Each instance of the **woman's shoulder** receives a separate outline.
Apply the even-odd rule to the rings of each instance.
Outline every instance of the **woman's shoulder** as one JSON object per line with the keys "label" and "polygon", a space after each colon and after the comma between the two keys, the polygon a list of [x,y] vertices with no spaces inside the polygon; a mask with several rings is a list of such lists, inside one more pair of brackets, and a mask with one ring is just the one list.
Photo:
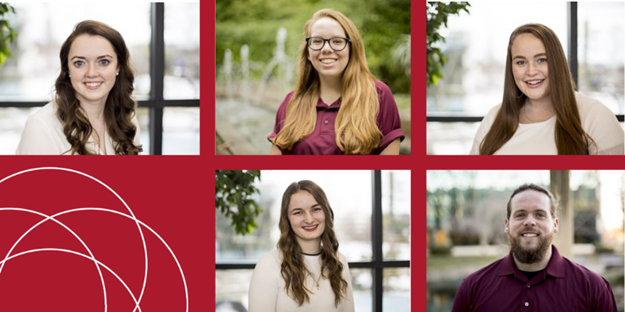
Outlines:
{"label": "woman's shoulder", "polygon": [[61,124],[57,116],[57,105],[53,102],[49,102],[41,108],[27,118],[27,124],[38,123],[42,123],[54,127],[61,125]]}
{"label": "woman's shoulder", "polygon": [[392,92],[388,86],[384,82],[377,80],[375,80],[375,84],[376,90],[380,95],[387,94],[392,94]]}
{"label": "woman's shoulder", "polygon": [[339,261],[343,263],[347,263],[346,257],[340,252],[337,251],[337,254]]}
{"label": "woman's shoulder", "polygon": [[500,103],[490,108],[486,115],[484,117],[482,121],[482,123],[490,124],[491,123],[494,121],[498,113],[502,106],[502,103]]}
{"label": "woman's shoulder", "polygon": [[282,257],[280,251],[277,249],[275,249],[270,252],[264,255],[258,262],[256,266],[258,267],[260,266],[264,268],[267,268],[275,266],[278,267],[281,265],[282,261]]}
{"label": "woman's shoulder", "polygon": [[579,92],[575,92],[579,113],[582,118],[589,115],[604,115],[606,114],[613,117],[614,113],[606,106],[602,102],[597,99],[587,96]]}
{"label": "woman's shoulder", "polygon": [[42,119],[52,119],[52,117],[56,118],[57,107],[55,103],[56,102],[49,102],[38,110],[33,114],[29,116],[29,118]]}

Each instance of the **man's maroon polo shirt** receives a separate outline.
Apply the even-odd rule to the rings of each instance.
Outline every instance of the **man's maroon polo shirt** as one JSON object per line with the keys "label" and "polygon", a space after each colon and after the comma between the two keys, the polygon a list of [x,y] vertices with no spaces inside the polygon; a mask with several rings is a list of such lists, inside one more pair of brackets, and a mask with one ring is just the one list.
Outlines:
{"label": "man's maroon polo shirt", "polygon": [[512,254],[485,267],[465,278],[461,284],[455,297],[452,312],[465,312],[522,311],[532,312],[536,311],[579,312],[617,312],[615,299],[609,283],[599,275],[578,264],[571,261],[561,256],[556,247],[552,245],[552,256],[546,268],[529,282],[516,266]]}

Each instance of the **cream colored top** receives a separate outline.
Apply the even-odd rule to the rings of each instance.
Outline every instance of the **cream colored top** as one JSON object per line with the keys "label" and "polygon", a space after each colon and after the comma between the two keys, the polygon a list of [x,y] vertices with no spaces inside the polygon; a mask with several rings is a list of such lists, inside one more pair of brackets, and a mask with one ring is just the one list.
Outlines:
{"label": "cream colored top", "polygon": [[[588,97],[576,91],[576,97],[583,130],[596,142],[590,146],[589,153],[603,155],[624,155],[625,138],[623,129],[615,117],[614,113],[597,100]],[[541,122],[528,124],[519,124],[517,130],[509,141],[504,144],[495,154],[500,155],[558,155],[555,139],[555,128],[557,119],[554,115],[551,119]],[[482,122],[475,137],[470,154],[479,155],[479,146],[491,127],[502,104],[500,104],[491,109]]]}
{"label": "cream colored top", "polygon": [[[16,152],[17,155],[71,155],[71,145],[67,140],[63,130],[63,125],[56,115],[57,107],[54,102],[50,102],[28,118]],[[107,132],[105,135],[106,153],[114,155],[114,142]],[[86,147],[96,154],[104,154],[99,145],[95,143],[94,139],[90,138]],[[135,145],[139,145],[140,130],[136,115],[131,120],[136,127],[136,131],[134,139]]]}
{"label": "cream colored top", "polygon": [[287,295],[285,288],[285,283],[280,271],[282,260],[282,256],[280,251],[276,249],[262,257],[255,267],[252,278],[249,290],[249,312],[289,312],[293,311],[302,312],[354,312],[354,307],[351,277],[347,263],[343,255],[339,253],[339,259],[343,266],[342,276],[347,281],[348,285],[346,296],[342,300],[338,307],[335,306],[335,296],[328,279],[319,279],[319,289],[317,289],[315,282],[320,276],[321,264],[320,256],[312,256],[304,255],[306,266],[313,276],[307,276],[305,286],[313,292],[309,294],[310,302],[298,306],[297,302]]}

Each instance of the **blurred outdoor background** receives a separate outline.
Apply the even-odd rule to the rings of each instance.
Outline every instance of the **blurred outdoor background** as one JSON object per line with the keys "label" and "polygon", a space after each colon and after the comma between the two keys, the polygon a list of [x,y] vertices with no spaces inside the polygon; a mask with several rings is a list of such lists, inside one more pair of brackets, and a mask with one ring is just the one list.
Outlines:
{"label": "blurred outdoor background", "polygon": [[[121,33],[130,51],[131,60],[136,69],[134,98],[139,101],[138,117],[140,124],[144,154],[199,154],[199,2],[169,3],[130,2],[119,5],[98,5],[96,10],[93,4],[87,2],[73,3],[30,3],[8,2],[16,11],[3,16],[17,33],[17,39],[9,45],[11,55],[4,64],[0,64],[0,154],[14,154],[16,149],[27,117],[54,98],[54,83],[60,72],[59,50],[62,44],[80,21],[91,19],[106,23]],[[151,69],[150,62],[156,60],[153,54],[164,55],[164,61]],[[156,37],[163,36],[164,46],[157,44],[151,46],[153,32]],[[152,83],[160,78],[163,82],[161,88],[152,90]],[[151,16],[157,11],[163,14],[163,21]],[[163,76],[155,76],[155,71]]]}
{"label": "blurred outdoor background", "polygon": [[[283,192],[293,182],[310,179],[324,189],[334,213],[335,232],[340,244],[339,250],[346,258],[349,263],[357,312],[379,312],[383,311],[410,312],[410,171],[319,170],[287,171],[282,170],[244,171],[216,171],[216,300],[218,311],[247,311],[249,285],[255,264],[262,256],[276,248],[280,233],[278,226]],[[257,206],[263,211],[254,214]],[[374,297],[376,302],[380,306],[373,306]]]}
{"label": "blurred outdoor background", "polygon": [[410,0],[258,0],[217,0],[216,5],[216,142],[217,154],[269,154],[270,144],[266,138],[273,130],[276,112],[286,95],[294,88],[297,78],[297,48],[304,39],[304,25],[318,9],[331,8],[340,11],[355,23],[363,39],[369,67],[375,77],[388,85],[392,91],[400,111],[402,126],[406,139],[401,143],[402,154],[410,154],[410,146]]}
{"label": "blurred outdoor background", "polygon": [[[519,26],[528,23],[541,23],[552,29],[557,35],[567,56],[572,71],[577,68],[577,86],[581,93],[599,100],[616,114],[623,126],[624,98],[625,21],[625,2],[562,2],[552,1],[541,3],[538,7],[522,2],[469,2],[466,10],[455,10],[454,5],[468,4],[464,2],[435,4],[428,2],[428,46],[440,49],[447,61],[441,68],[437,83],[427,86],[427,154],[468,154],[481,120],[489,109],[502,102],[505,65],[508,41],[513,30]],[[430,65],[440,63],[438,56],[431,56],[428,48],[428,76],[430,72]],[[571,51],[576,52],[576,59],[571,58]],[[441,22],[444,15],[447,19],[447,25]],[[437,36],[443,36],[446,40],[436,40]],[[439,28],[433,27],[440,24]]]}
{"label": "blurred outdoor background", "polygon": [[623,260],[624,238],[623,233],[625,188],[624,184],[625,172],[621,170],[607,171],[517,171],[483,170],[479,171],[427,171],[427,312],[447,312],[451,310],[457,289],[466,276],[502,257],[507,256],[510,249],[508,239],[504,231],[504,221],[506,217],[506,204],[513,190],[525,183],[535,183],[550,189],[560,201],[559,220],[559,232],[555,235],[553,244],[557,246],[562,255],[601,275],[610,282],[619,310],[623,311],[624,295]]}

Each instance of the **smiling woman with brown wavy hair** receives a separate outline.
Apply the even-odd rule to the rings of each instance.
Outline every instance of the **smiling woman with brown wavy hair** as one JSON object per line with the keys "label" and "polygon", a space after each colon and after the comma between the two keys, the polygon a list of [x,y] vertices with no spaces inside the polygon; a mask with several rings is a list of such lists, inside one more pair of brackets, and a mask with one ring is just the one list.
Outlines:
{"label": "smiling woman with brown wavy hair", "polygon": [[273,131],[268,138],[272,143],[271,154],[390,154],[399,154],[400,142],[404,138],[397,106],[391,91],[387,85],[375,79],[368,68],[363,41],[358,30],[351,20],[341,13],[330,9],[324,9],[316,12],[305,25],[305,38],[299,47],[298,80],[294,91],[288,94],[278,109]]}
{"label": "smiling woman with brown wavy hair", "polygon": [[142,151],[139,141],[139,128],[135,113],[136,103],[132,98],[134,75],[127,47],[120,33],[107,25],[96,21],[87,20],[77,24],[74,30],[62,45],[60,52],[61,71],[55,85],[56,93],[55,100],[28,118],[16,154],[69,155],[107,154],[126,155],[135,155]]}
{"label": "smiling woman with brown wavy hair", "polygon": [[510,154],[574,155],[607,154],[624,155],[624,133],[614,114],[600,102],[576,91],[573,79],[560,41],[552,30],[542,24],[525,24],[512,31],[508,44],[503,97],[503,103],[493,108],[483,120],[477,133],[470,153],[483,155]]}
{"label": "smiling woman with brown wavy hair", "polygon": [[281,233],[277,249],[264,256],[255,267],[249,291],[249,312],[289,312],[293,311],[354,312],[354,306],[350,274],[346,259],[338,251],[339,244],[334,232],[333,213],[323,190],[313,182],[306,180],[292,183],[283,194],[279,225]]}

